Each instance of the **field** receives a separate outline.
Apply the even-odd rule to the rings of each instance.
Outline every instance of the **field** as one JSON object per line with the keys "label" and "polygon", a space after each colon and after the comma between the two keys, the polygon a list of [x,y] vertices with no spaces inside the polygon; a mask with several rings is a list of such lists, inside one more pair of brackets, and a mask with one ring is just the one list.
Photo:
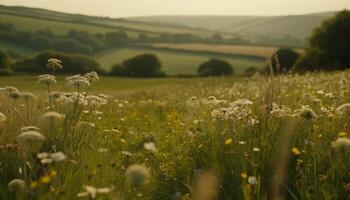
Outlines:
{"label": "field", "polygon": [[[155,79],[120,79],[101,76],[99,81],[94,73],[84,77],[59,78],[48,76],[42,77],[36,84],[36,78],[29,76],[0,78],[1,95],[0,118],[0,199],[95,199],[160,199],[188,200],[237,199],[349,199],[350,181],[349,169],[350,137],[350,71],[340,72],[281,76],[273,78],[258,76],[248,79],[235,78]],[[15,86],[21,89],[12,88],[7,85]],[[34,92],[35,96],[25,91]]]}
{"label": "field", "polygon": [[143,53],[152,53],[157,55],[162,63],[162,67],[165,72],[170,75],[189,74],[196,74],[196,71],[199,65],[204,62],[211,58],[220,58],[225,60],[229,62],[234,67],[236,74],[242,74],[247,67],[254,66],[259,68],[263,67],[265,63],[265,59],[248,57],[224,55],[219,53],[192,52],[182,51],[167,50],[147,48],[121,48],[117,49],[113,49],[96,55],[94,57],[101,65],[103,69],[109,70],[112,65],[120,63],[124,60]]}

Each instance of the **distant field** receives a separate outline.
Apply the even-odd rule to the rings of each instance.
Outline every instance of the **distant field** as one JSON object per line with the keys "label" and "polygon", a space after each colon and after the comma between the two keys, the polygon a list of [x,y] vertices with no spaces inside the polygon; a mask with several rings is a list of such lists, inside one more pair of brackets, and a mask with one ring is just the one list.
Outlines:
{"label": "distant field", "polygon": [[[263,58],[269,57],[274,53],[275,53],[277,49],[276,47],[264,46],[259,46],[237,45],[226,45],[204,44],[195,44],[197,43],[189,44],[180,44],[160,43],[159,43],[151,45],[154,47],[165,48],[181,50],[203,51],[210,52],[215,52],[228,54],[243,55],[252,56],[265,57]],[[299,49],[296,51],[303,52],[301,51],[303,50]]]}
{"label": "distant field", "polygon": [[[107,27],[81,24],[77,23],[63,22],[48,20],[39,19],[5,14],[0,14],[0,23],[12,23],[18,30],[31,31],[36,31],[46,29],[50,29],[54,34],[61,35],[65,34],[71,30],[87,31],[91,33],[102,33],[116,31],[120,29]],[[130,37],[135,37],[141,32],[127,32]]]}
{"label": "distant field", "polygon": [[125,48],[119,49],[114,49],[95,55],[94,58],[100,63],[102,68],[109,70],[112,65],[120,63],[124,60],[143,53],[152,53],[157,55],[161,61],[163,66],[163,70],[169,75],[188,74],[196,74],[196,71],[199,65],[205,61],[211,58],[218,58],[226,60],[234,66],[236,74],[242,74],[246,68],[252,66],[261,67],[265,64],[265,60],[261,59],[257,59],[244,57],[223,55],[217,54],[204,53],[186,52],[167,50],[147,49]]}

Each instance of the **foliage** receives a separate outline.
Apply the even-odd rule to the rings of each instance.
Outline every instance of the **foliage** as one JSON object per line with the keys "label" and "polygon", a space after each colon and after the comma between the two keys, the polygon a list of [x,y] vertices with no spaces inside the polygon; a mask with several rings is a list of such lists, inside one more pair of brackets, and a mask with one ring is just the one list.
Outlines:
{"label": "foliage", "polygon": [[[272,56],[271,57],[269,63],[271,63],[274,74],[285,73],[289,72],[295,64],[300,56],[298,53],[291,49],[289,49],[284,48],[277,50],[277,52]],[[270,68],[270,66],[267,66],[267,70],[269,74]]]}
{"label": "foliage", "polygon": [[1,50],[0,51],[0,76],[4,75],[8,75],[12,74],[13,63],[12,63],[10,58],[7,53],[8,52],[5,52]]}
{"label": "foliage", "polygon": [[121,64],[114,65],[110,73],[112,75],[120,76],[135,77],[157,77],[164,76],[164,74],[161,70],[161,63],[156,55],[150,54],[142,54],[126,60],[120,65]]}
{"label": "foliage", "polygon": [[218,76],[229,75],[234,73],[233,66],[232,68],[231,64],[226,61],[217,59],[211,59],[203,63],[199,66],[197,71],[200,76]]}
{"label": "foliage", "polygon": [[350,11],[345,10],[336,14],[336,16],[330,19],[325,21],[319,28],[315,29],[309,41],[309,47],[306,51],[306,53],[301,59],[296,67],[296,71],[304,71],[327,70],[340,70],[349,68],[350,64],[350,58],[348,53],[350,50],[350,44],[348,41],[350,33]]}
{"label": "foliage", "polygon": [[61,73],[85,73],[91,71],[103,72],[100,68],[98,63],[90,58],[82,55],[76,54],[69,54],[59,53],[51,51],[47,51],[41,53],[34,58],[33,59],[29,59],[16,63],[14,69],[19,72],[36,73],[47,73],[48,71],[46,64],[49,58],[56,58],[62,60],[65,64],[65,68],[61,69]]}

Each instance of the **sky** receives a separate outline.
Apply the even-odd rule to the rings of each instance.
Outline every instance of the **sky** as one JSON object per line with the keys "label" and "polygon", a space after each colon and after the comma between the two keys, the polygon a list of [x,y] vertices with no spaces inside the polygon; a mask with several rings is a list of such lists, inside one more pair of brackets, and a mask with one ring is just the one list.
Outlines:
{"label": "sky", "polygon": [[7,5],[16,5],[34,7],[66,12],[73,13],[77,13],[101,16],[118,17],[145,16],[164,15],[279,15],[302,14],[327,11],[333,11],[345,9],[350,9],[350,0],[0,0],[0,4]]}

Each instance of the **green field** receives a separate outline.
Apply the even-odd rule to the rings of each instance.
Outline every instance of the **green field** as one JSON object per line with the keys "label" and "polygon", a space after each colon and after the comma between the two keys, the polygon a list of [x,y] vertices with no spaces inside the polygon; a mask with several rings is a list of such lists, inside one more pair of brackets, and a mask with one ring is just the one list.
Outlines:
{"label": "green field", "polygon": [[266,60],[246,57],[234,56],[223,55],[212,53],[181,52],[181,51],[164,50],[135,48],[122,48],[118,49],[114,49],[95,55],[94,57],[101,65],[103,69],[109,70],[112,65],[120,63],[124,60],[143,53],[152,53],[157,55],[162,63],[162,67],[165,72],[170,75],[189,74],[196,74],[197,69],[200,64],[211,58],[215,58],[224,59],[228,61],[234,67],[236,74],[242,74],[246,68],[251,66],[255,66],[259,68],[264,66]]}

